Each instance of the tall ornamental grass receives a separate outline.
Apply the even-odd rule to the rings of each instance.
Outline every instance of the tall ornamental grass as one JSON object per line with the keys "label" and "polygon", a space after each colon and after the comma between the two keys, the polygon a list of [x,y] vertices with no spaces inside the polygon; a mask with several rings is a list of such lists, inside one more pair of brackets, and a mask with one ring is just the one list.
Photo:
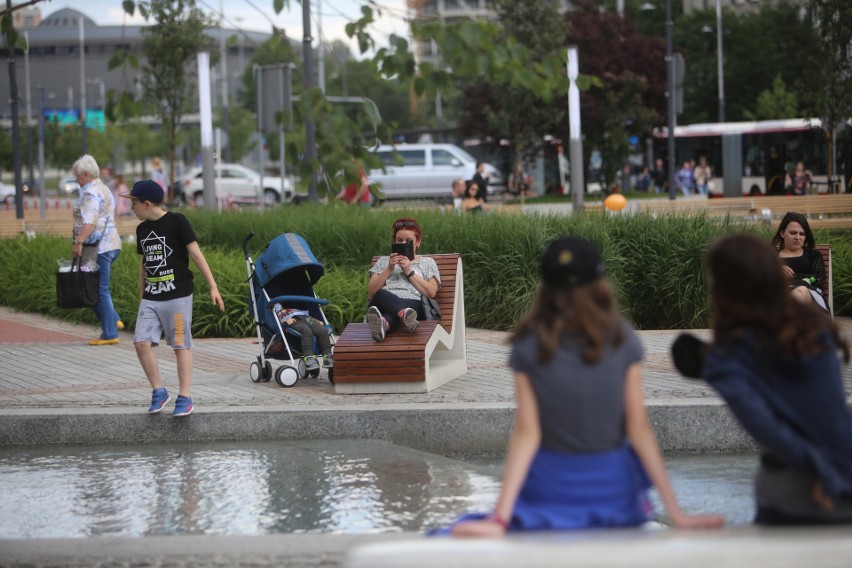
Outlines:
{"label": "tall ornamental grass", "polygon": [[[211,305],[205,281],[197,272],[193,330],[195,337],[241,337],[255,334],[249,309],[246,261],[241,246],[248,232],[256,235],[248,244],[249,253],[255,261],[268,242],[286,230],[302,234],[327,272],[314,288],[317,295],[330,300],[324,311],[338,334],[348,322],[361,321],[366,307],[366,287],[372,256],[390,252],[393,219],[404,216],[415,217],[423,229],[422,253],[462,253],[467,325],[498,330],[512,329],[529,310],[538,282],[538,258],[550,239],[567,234],[582,236],[598,244],[623,312],[641,329],[702,328],[708,326],[708,308],[701,260],[708,246],[718,236],[738,231],[751,231],[768,240],[772,229],[728,218],[710,217],[702,214],[686,216],[615,215],[592,213],[567,216],[502,213],[460,216],[434,209],[399,210],[303,205],[276,208],[263,213],[243,211],[221,213],[193,210],[186,212],[215,276],[226,306],[224,315]],[[55,275],[58,260],[70,257],[69,240],[44,236],[29,240],[21,238],[0,240],[4,268],[0,273],[0,304],[69,320],[97,323],[90,310],[61,310],[55,307]],[[847,232],[817,231],[817,241],[832,243],[835,314],[852,317],[852,240]],[[134,325],[139,293],[139,259],[134,245],[126,245],[113,270],[112,289],[117,310],[125,322]]]}

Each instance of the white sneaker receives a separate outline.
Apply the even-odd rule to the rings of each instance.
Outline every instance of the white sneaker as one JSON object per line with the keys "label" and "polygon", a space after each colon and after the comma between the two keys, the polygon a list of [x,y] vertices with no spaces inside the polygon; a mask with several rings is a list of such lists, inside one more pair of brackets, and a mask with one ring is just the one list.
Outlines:
{"label": "white sneaker", "polygon": [[384,321],[380,311],[375,305],[368,308],[366,315],[366,320],[371,329],[372,338],[377,342],[383,341],[385,337]]}
{"label": "white sneaker", "polygon": [[417,318],[417,311],[409,307],[404,309],[402,318],[405,326],[408,332],[412,333],[416,331],[419,325],[419,322]]}

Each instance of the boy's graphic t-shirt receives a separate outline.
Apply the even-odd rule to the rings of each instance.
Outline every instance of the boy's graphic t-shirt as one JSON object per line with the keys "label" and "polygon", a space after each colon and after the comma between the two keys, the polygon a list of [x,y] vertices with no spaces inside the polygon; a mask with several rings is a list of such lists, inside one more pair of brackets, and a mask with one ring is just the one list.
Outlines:
{"label": "boy's graphic t-shirt", "polygon": [[142,221],[137,228],[137,251],[142,257],[145,282],[143,300],[163,301],[192,295],[194,288],[193,275],[189,267],[189,257],[187,245],[197,240],[189,223],[182,214],[168,212],[159,219]]}

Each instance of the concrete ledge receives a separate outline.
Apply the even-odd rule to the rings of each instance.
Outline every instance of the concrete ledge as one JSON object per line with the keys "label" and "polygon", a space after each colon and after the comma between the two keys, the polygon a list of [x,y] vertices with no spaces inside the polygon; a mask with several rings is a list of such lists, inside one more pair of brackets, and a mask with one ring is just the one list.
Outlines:
{"label": "concrete ledge", "polygon": [[[184,419],[174,419],[169,414],[149,415],[138,409],[9,409],[0,411],[0,447],[49,445],[171,443],[240,440],[369,439],[384,440],[415,449],[446,455],[498,455],[503,454],[514,417],[514,405],[498,403],[430,404],[314,406],[291,407],[207,407]],[[649,404],[649,413],[662,449],[669,452],[699,453],[752,452],[756,448],[724,405],[701,399],[689,400],[679,399],[671,402]]]}
{"label": "concrete ledge", "polygon": [[399,533],[376,535],[336,535],[330,534],[235,536],[214,535],[145,537],[141,538],[119,537],[100,537],[80,539],[52,539],[0,540],[0,566],[26,568],[71,566],[112,568],[129,566],[164,567],[213,567],[218,568],[235,566],[266,567],[336,567],[342,565],[346,552],[356,546],[371,542],[390,542],[403,538],[414,539],[416,535]]}
{"label": "concrete ledge", "polygon": [[629,567],[634,568],[701,568],[770,566],[774,568],[849,568],[852,557],[852,536],[848,528],[764,529],[750,526],[714,531],[639,530],[635,529],[525,534],[498,540],[425,539],[367,544],[353,549],[346,558],[345,568],[432,568],[436,566],[443,568],[515,568],[519,566],[589,568]]}

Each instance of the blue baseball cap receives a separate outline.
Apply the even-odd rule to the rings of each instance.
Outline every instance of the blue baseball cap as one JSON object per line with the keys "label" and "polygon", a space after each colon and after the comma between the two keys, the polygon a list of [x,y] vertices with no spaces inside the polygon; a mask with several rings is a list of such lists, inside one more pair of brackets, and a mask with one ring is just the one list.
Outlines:
{"label": "blue baseball cap", "polygon": [[153,180],[142,180],[136,182],[129,193],[121,193],[120,196],[127,198],[136,198],[141,202],[148,201],[154,204],[161,204],[164,198],[164,192],[161,186]]}

